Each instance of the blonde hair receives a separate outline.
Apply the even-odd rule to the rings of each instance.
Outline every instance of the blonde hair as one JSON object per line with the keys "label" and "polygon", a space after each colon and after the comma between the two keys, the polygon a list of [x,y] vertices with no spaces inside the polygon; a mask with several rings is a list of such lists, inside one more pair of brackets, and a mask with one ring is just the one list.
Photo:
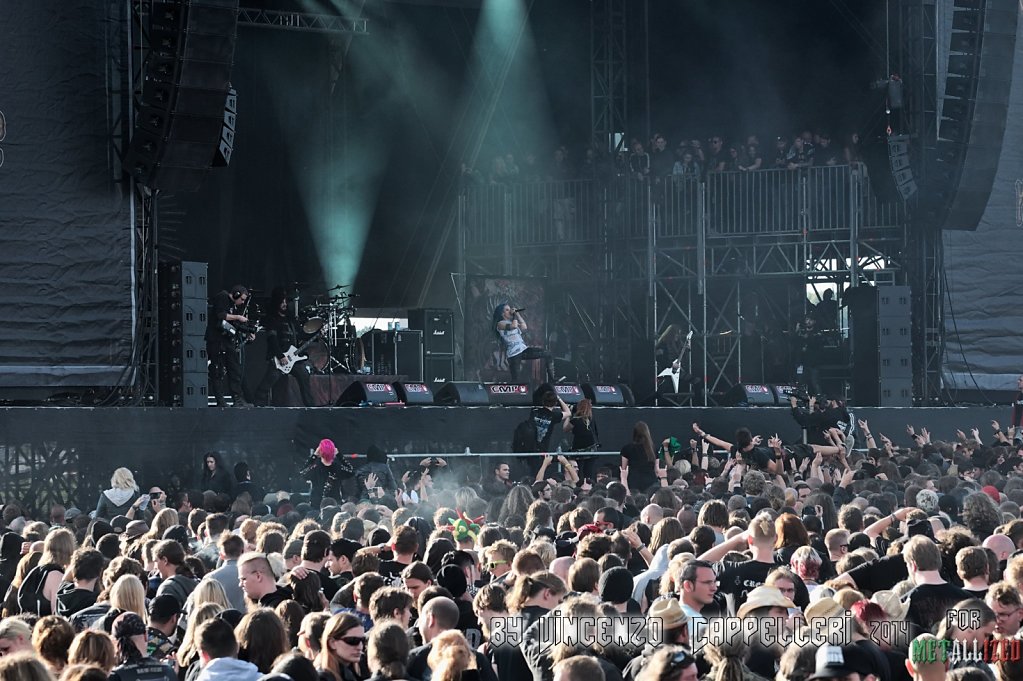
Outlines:
{"label": "blonde hair", "polygon": [[546,539],[537,538],[532,541],[528,548],[538,555],[546,568],[548,568],[553,560],[557,557],[555,545]]}
{"label": "blonde hair", "polygon": [[68,654],[68,661],[69,665],[80,664],[92,665],[101,667],[108,675],[116,664],[116,656],[113,641],[110,635],[102,631],[87,629],[77,634],[72,642]]}
{"label": "blonde hair", "polygon": [[126,574],[119,577],[112,586],[110,592],[110,603],[112,608],[136,613],[145,621],[147,621],[145,602],[146,589],[138,577],[131,574]]}
{"label": "blonde hair", "polygon": [[460,681],[463,672],[467,670],[473,657],[472,652],[464,635],[459,630],[449,630],[438,635],[431,641],[432,648],[428,656],[428,666],[433,672],[432,678],[438,681]]}
{"label": "blonde hair", "polygon": [[111,487],[115,489],[130,490],[138,491],[138,486],[131,471],[127,468],[122,467],[116,469],[113,474],[111,480]]}
{"label": "blonde hair", "polygon": [[751,521],[749,528],[753,541],[757,543],[769,543],[773,546],[777,538],[777,534],[774,522],[767,516],[763,515],[759,515]]}
{"label": "blonde hair", "polygon": [[193,658],[199,654],[199,648],[196,633],[200,625],[207,621],[212,619],[226,609],[217,604],[210,602],[201,605],[192,613],[180,646],[176,654],[177,661],[180,667],[185,668],[193,662]]}
{"label": "blonde hair", "polygon": [[74,535],[68,530],[63,527],[50,533],[45,539],[43,551],[39,564],[44,565],[53,563],[65,568],[69,565],[72,555],[77,547]]}
{"label": "blonde hair", "polygon": [[208,603],[214,603],[221,606],[224,609],[231,609],[232,607],[222,584],[218,581],[212,578],[205,578],[198,583],[189,598],[191,602],[190,610]]}
{"label": "blonde hair", "polygon": [[179,516],[177,511],[171,508],[164,508],[155,515],[151,527],[142,538],[142,542],[152,539],[161,540],[165,531],[169,528],[179,524]]}

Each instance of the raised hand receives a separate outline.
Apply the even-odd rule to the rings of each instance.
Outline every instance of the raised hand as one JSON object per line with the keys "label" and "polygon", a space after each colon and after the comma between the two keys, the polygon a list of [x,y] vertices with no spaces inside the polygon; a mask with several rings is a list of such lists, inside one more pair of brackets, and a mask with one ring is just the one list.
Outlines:
{"label": "raised hand", "polygon": [[966,440],[966,436],[964,432],[960,429],[956,429],[956,436],[960,441],[964,441]]}
{"label": "raised hand", "polygon": [[768,444],[770,448],[775,449],[780,449],[782,446],[782,442],[776,433],[772,438],[769,439]]}
{"label": "raised hand", "polygon": [[378,478],[377,474],[373,473],[369,473],[366,478],[365,483],[367,489],[372,489],[377,486]]}
{"label": "raised hand", "polygon": [[692,425],[692,427],[694,432],[702,438],[704,434],[699,425],[696,421]]}
{"label": "raised hand", "polygon": [[759,435],[757,435],[753,437],[752,441],[755,446],[757,446],[761,445],[762,441],[762,437]]}
{"label": "raised hand", "polygon": [[991,420],[991,425],[994,431],[998,432],[1001,431],[1001,428],[998,421],[996,420]]}
{"label": "raised hand", "polygon": [[552,454],[545,454],[542,463],[542,467],[545,468],[549,466],[552,462],[554,458]]}
{"label": "raised hand", "polygon": [[908,435],[912,438],[916,438],[916,434],[915,429],[912,425],[907,424],[906,429]]}
{"label": "raised hand", "polygon": [[858,428],[865,433],[869,433],[869,429],[867,420],[863,419],[858,419],[857,422]]}
{"label": "raised hand", "polygon": [[979,428],[975,427],[971,429],[971,434],[973,438],[978,440],[980,439]]}

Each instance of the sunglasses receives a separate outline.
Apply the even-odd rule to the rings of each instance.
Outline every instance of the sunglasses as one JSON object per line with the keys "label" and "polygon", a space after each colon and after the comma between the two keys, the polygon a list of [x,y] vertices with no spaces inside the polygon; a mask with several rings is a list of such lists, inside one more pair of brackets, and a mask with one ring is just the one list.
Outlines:
{"label": "sunglasses", "polygon": [[491,561],[487,563],[488,569],[493,569],[497,566],[507,564],[508,561],[504,560],[498,560],[496,561]]}
{"label": "sunglasses", "polygon": [[339,640],[347,645],[355,647],[363,645],[365,642],[365,637],[351,636],[345,636],[336,640]]}

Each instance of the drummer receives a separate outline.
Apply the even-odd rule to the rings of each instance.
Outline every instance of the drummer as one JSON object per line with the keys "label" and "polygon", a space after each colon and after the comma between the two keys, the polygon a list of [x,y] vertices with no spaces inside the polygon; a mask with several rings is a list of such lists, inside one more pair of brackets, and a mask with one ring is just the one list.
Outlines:
{"label": "drummer", "polygon": [[[278,287],[273,290],[270,299],[270,313],[264,323],[267,341],[266,371],[256,391],[255,403],[260,406],[269,406],[271,391],[284,376],[292,376],[298,383],[303,403],[307,407],[317,406],[311,393],[309,363],[302,352],[294,352],[298,347],[298,324],[289,312],[289,302],[284,288]],[[296,362],[295,357],[304,357]]]}

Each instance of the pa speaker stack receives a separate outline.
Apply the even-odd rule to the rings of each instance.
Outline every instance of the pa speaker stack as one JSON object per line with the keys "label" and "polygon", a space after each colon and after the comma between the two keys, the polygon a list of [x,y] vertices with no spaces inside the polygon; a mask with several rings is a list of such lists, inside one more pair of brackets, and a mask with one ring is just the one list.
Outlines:
{"label": "pa speaker stack", "polygon": [[387,383],[377,383],[362,381],[356,381],[346,388],[336,402],[336,406],[397,406],[401,404],[395,387]]}
{"label": "pa speaker stack", "polygon": [[208,362],[205,343],[207,323],[207,264],[195,262],[160,263],[158,272],[159,307],[158,311],[159,389],[160,402],[165,406],[203,408],[208,407]]}
{"label": "pa speaker stack", "polygon": [[422,350],[423,380],[436,390],[454,379],[454,323],[453,312],[449,309],[422,308],[408,310],[408,327],[422,332]]}
{"label": "pa speaker stack", "polygon": [[458,382],[448,382],[435,392],[435,403],[442,405],[451,406],[455,405],[468,406],[489,406],[489,400],[487,390],[481,382],[460,381]]}
{"label": "pa speaker stack", "polygon": [[230,79],[235,50],[239,0],[151,0],[149,33],[149,51],[145,67],[141,106],[137,113],[133,134],[124,167],[141,183],[153,190],[174,192],[198,190],[216,155],[225,165],[234,141],[236,97],[229,99]]}

